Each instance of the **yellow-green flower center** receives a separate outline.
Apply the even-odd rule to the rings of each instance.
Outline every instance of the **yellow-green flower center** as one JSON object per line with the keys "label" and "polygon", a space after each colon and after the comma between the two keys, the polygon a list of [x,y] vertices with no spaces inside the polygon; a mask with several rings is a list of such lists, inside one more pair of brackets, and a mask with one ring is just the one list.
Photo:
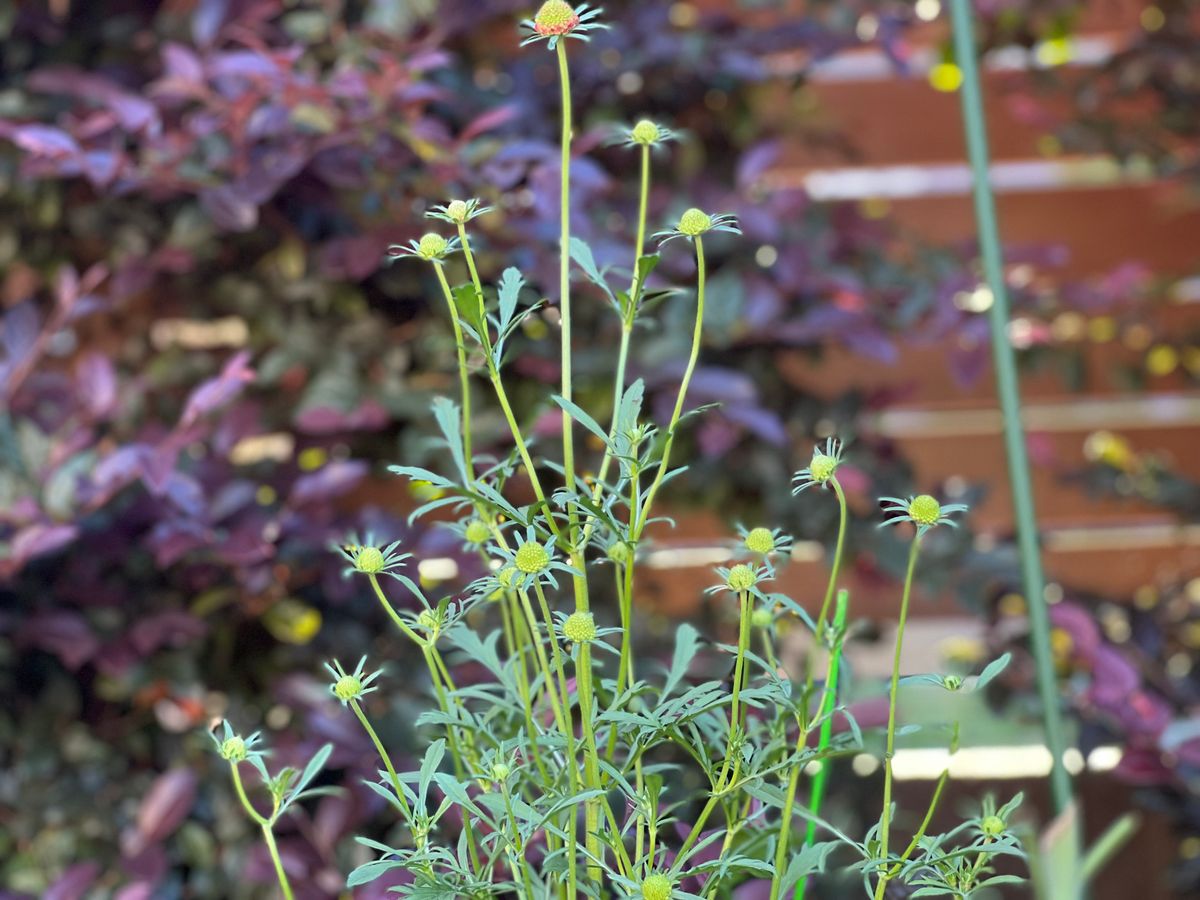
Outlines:
{"label": "yellow-green flower center", "polygon": [[984,835],[988,837],[995,838],[1001,836],[1006,830],[1007,826],[1003,819],[995,814],[984,818],[981,823],[981,829]]}
{"label": "yellow-green flower center", "polygon": [[359,678],[352,675],[345,675],[340,678],[334,686],[333,691],[336,697],[340,700],[344,702],[354,699],[360,696],[363,690],[363,686]]}
{"label": "yellow-green flower center", "polygon": [[567,33],[579,23],[579,18],[574,8],[568,3],[563,0],[547,0],[539,10],[535,17],[534,22],[535,31],[541,35],[561,35]]}
{"label": "yellow-green flower center", "polygon": [[744,592],[753,587],[757,581],[757,574],[754,568],[745,564],[738,564],[731,568],[727,577],[728,588],[736,592]]}
{"label": "yellow-green flower center", "polygon": [[546,549],[535,541],[523,543],[517,550],[513,559],[518,570],[526,574],[536,574],[545,570],[551,561]]}
{"label": "yellow-green flower center", "polygon": [[474,544],[482,544],[486,542],[490,535],[490,530],[485,522],[478,519],[473,519],[466,524],[464,534],[467,542]]}
{"label": "yellow-green flower center", "polygon": [[592,614],[588,612],[578,611],[568,616],[563,625],[563,633],[571,641],[575,643],[583,643],[595,640],[597,634]]}
{"label": "yellow-green flower center", "polygon": [[928,526],[936,525],[941,516],[941,507],[937,500],[929,495],[921,495],[914,498],[910,503],[908,511],[910,517],[918,524]]}
{"label": "yellow-green flower center", "polygon": [[357,571],[366,574],[377,574],[383,570],[385,563],[384,554],[376,547],[363,547],[354,556],[354,565]]}
{"label": "yellow-green flower center", "polygon": [[659,141],[661,136],[661,132],[659,126],[646,118],[636,123],[630,134],[630,136],[635,143],[646,145],[651,145]]}
{"label": "yellow-green flower center", "polygon": [[826,483],[834,474],[838,466],[838,460],[834,457],[816,451],[813,456],[809,469],[813,481],[819,483]]}
{"label": "yellow-green flower center", "polygon": [[506,566],[498,571],[496,575],[498,581],[502,587],[508,588],[512,588],[517,577],[518,572],[515,566]]}
{"label": "yellow-green flower center", "polygon": [[418,245],[420,255],[423,259],[430,260],[438,259],[445,253],[447,246],[447,242],[445,238],[435,233],[428,233],[421,238]]}
{"label": "yellow-green flower center", "polygon": [[698,208],[691,208],[684,212],[679,221],[678,230],[681,234],[692,237],[701,235],[708,231],[712,225],[711,217]]}
{"label": "yellow-green flower center", "polygon": [[775,538],[772,531],[764,527],[757,527],[750,531],[745,539],[745,547],[755,554],[766,555],[775,551]]}
{"label": "yellow-green flower center", "polygon": [[669,877],[662,874],[652,874],[642,882],[641,891],[643,900],[670,900],[673,893],[673,886]]}
{"label": "yellow-green flower center", "polygon": [[225,760],[233,762],[239,762],[247,759],[247,752],[244,741],[241,737],[235,736],[227,739],[221,744],[220,753]]}
{"label": "yellow-green flower center", "polygon": [[465,222],[469,211],[467,203],[461,200],[454,200],[446,206],[446,216],[456,223],[461,223]]}

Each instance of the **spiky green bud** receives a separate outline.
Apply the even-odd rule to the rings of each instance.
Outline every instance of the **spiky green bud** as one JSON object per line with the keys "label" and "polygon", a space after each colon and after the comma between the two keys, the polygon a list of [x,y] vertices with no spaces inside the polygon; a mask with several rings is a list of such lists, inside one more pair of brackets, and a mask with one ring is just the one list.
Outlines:
{"label": "spiky green bud", "polygon": [[751,552],[762,555],[767,555],[775,551],[775,539],[774,534],[770,529],[763,527],[757,527],[750,531],[745,538],[745,546]]}
{"label": "spiky green bud", "polygon": [[838,460],[834,457],[819,452],[814,452],[809,469],[813,481],[820,484],[826,483],[835,473],[838,467]]}
{"label": "spiky green bud", "polygon": [[673,893],[673,885],[671,880],[667,875],[656,873],[648,876],[642,883],[641,890],[643,900],[671,900]]}
{"label": "spiky green bud", "polygon": [[745,564],[738,564],[731,568],[727,577],[727,584],[731,591],[740,593],[750,590],[757,583],[758,577],[754,568]]}
{"label": "spiky green bud", "polygon": [[937,500],[929,495],[919,495],[910,502],[908,513],[913,521],[921,525],[929,526],[936,525],[941,516],[941,507]]}
{"label": "spiky green bud", "polygon": [[354,567],[358,572],[366,574],[377,574],[382,571],[385,565],[385,559],[381,550],[375,547],[361,547],[354,554]]}
{"label": "spiky green bud", "polygon": [[487,524],[481,520],[477,519],[473,519],[466,524],[464,531],[465,540],[469,543],[479,545],[485,543],[489,538],[491,533]]}
{"label": "spiky green bud", "polygon": [[221,744],[220,753],[223,759],[235,763],[244,761],[248,755],[244,740],[239,736],[234,736],[227,739]]}
{"label": "spiky green bud", "polygon": [[563,635],[575,643],[584,643],[594,641],[597,635],[593,617],[590,612],[578,611],[568,616],[563,625]]}
{"label": "spiky green bud", "polygon": [[630,133],[630,137],[634,143],[649,146],[655,144],[660,140],[662,134],[661,130],[657,124],[647,119],[641,119],[633,128]]}
{"label": "spiky green bud", "polygon": [[454,222],[460,224],[465,223],[469,214],[469,208],[467,202],[460,200],[453,200],[445,207],[446,216]]}
{"label": "spiky green bud", "polygon": [[691,237],[701,236],[713,226],[711,217],[698,208],[690,208],[681,215],[677,230],[682,234]]}
{"label": "spiky green bud", "polygon": [[993,838],[997,838],[1004,834],[1007,829],[1005,821],[1000,817],[995,815],[991,815],[984,818],[981,823],[981,830],[986,837]]}
{"label": "spiky green bud", "polygon": [[426,260],[434,260],[439,259],[445,254],[448,244],[447,240],[440,235],[431,232],[424,235],[420,240],[418,245],[419,255]]}
{"label": "spiky green bud", "polygon": [[333,687],[333,692],[336,697],[343,702],[347,702],[353,699],[357,699],[362,695],[363,687],[361,680],[357,677],[353,675],[345,675],[340,678]]}
{"label": "spiky green bud", "polygon": [[543,546],[535,541],[522,543],[515,553],[514,560],[517,569],[526,574],[536,574],[542,572],[549,566],[550,560],[549,554]]}

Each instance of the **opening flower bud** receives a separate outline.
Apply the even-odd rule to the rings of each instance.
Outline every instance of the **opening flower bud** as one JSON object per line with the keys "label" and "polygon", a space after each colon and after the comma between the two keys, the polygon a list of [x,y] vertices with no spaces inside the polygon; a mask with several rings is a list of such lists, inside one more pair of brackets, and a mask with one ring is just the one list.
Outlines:
{"label": "opening flower bud", "polygon": [[1005,822],[1000,816],[992,815],[984,818],[981,823],[981,830],[986,837],[993,838],[997,838],[1004,834],[1008,827]]}
{"label": "opening flower bud", "polygon": [[712,220],[710,216],[697,208],[691,208],[684,212],[679,221],[678,230],[681,234],[691,237],[701,236],[712,227]]}
{"label": "opening flower bud", "polygon": [[497,762],[492,767],[491,773],[494,781],[501,782],[507,779],[511,773],[510,766],[502,762]]}
{"label": "opening flower bud", "polygon": [[440,259],[444,254],[447,248],[447,242],[445,238],[435,233],[428,233],[421,238],[418,245],[419,254],[423,259],[430,260]]}
{"label": "opening flower bud", "polygon": [[353,675],[345,675],[338,680],[333,687],[333,693],[340,700],[344,702],[359,698],[362,694],[363,690],[363,686],[361,680],[357,677]]}
{"label": "opening flower bud", "polygon": [[534,19],[534,28],[537,34],[546,36],[563,35],[570,31],[579,24],[579,16],[571,5],[563,0],[548,0],[540,8]]}
{"label": "opening flower bud", "polygon": [[223,759],[232,762],[237,762],[244,761],[247,757],[247,751],[244,740],[239,736],[235,736],[227,739],[221,744],[220,753]]}
{"label": "opening flower bud", "polygon": [[517,569],[526,574],[536,574],[542,572],[549,566],[550,560],[549,554],[542,545],[534,541],[530,541],[522,544],[515,553],[514,560]]}
{"label": "opening flower bud", "polygon": [[809,469],[814,482],[824,484],[835,474],[838,466],[838,460],[834,457],[815,451]]}
{"label": "opening flower bud", "polygon": [[634,552],[632,547],[628,544],[624,542],[616,542],[607,549],[607,555],[610,560],[616,564],[627,566],[633,563],[634,557]]}
{"label": "opening flower bud", "polygon": [[597,635],[593,617],[590,612],[577,611],[569,616],[563,624],[563,634],[571,641],[575,643],[584,643],[594,641]]}
{"label": "opening flower bud", "polygon": [[660,139],[661,135],[661,131],[658,125],[647,119],[641,119],[633,128],[630,133],[630,138],[636,143],[648,146],[657,143]]}
{"label": "opening flower bud", "polygon": [[758,578],[755,569],[745,564],[738,564],[731,568],[727,577],[727,584],[730,590],[740,593],[750,590],[757,582]]}
{"label": "opening flower bud", "polygon": [[464,533],[465,539],[468,543],[479,545],[484,543],[490,538],[490,530],[486,523],[478,519],[473,519],[466,524]]}
{"label": "opening flower bud", "polygon": [[656,873],[648,876],[642,883],[641,890],[643,900],[670,900],[673,894],[673,883],[667,875]]}
{"label": "opening flower bud", "polygon": [[932,526],[937,524],[941,516],[941,507],[937,500],[929,495],[919,495],[912,500],[909,506],[908,513],[912,520],[920,525]]}
{"label": "opening flower bud", "polygon": [[377,574],[382,571],[385,565],[385,559],[381,550],[374,547],[362,547],[354,555],[354,566],[357,571],[366,574]]}
{"label": "opening flower bud", "polygon": [[757,527],[750,531],[745,538],[745,545],[748,550],[757,554],[766,555],[775,551],[775,538],[772,531],[764,527]]}

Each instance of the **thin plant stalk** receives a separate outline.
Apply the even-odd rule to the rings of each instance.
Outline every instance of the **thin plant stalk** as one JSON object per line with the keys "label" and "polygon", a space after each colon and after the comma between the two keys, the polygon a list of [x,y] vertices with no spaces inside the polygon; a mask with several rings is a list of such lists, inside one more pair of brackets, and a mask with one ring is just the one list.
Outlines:
{"label": "thin plant stalk", "polygon": [[468,477],[473,480],[473,462],[471,432],[471,406],[469,370],[463,333],[453,295],[442,265],[436,261],[433,265],[443,291],[452,325],[455,340],[460,380],[462,432],[463,448]]}
{"label": "thin plant stalk", "polygon": [[667,474],[678,423],[681,417],[687,393],[698,359],[703,330],[706,282],[706,263],[702,237],[697,235],[694,239],[697,264],[697,307],[691,351],[668,428],[662,455],[655,477],[640,506],[636,524],[631,530],[633,539],[639,539],[648,522],[652,505],[658,491]]}
{"label": "thin plant stalk", "polygon": [[[831,735],[832,714],[836,702],[848,603],[847,593],[843,590],[838,596],[834,627],[835,635],[828,659],[824,691],[820,708],[821,726],[818,747],[818,756],[828,749]],[[786,870],[794,810],[800,775],[804,767],[798,761],[791,766],[775,854],[775,872],[770,889],[770,900],[777,900],[781,889],[781,881]],[[823,775],[827,777],[829,762],[825,760],[814,784],[810,806],[814,815],[817,813],[823,788]],[[806,745],[811,726],[806,723],[798,735],[794,753],[798,755]],[[804,895],[806,880],[801,880],[796,887],[796,899],[801,900]],[[811,820],[803,845],[809,845],[815,832]]]}
{"label": "thin plant stalk", "polygon": [[270,817],[265,817],[258,812],[248,798],[240,774],[238,761],[230,760],[231,774],[237,796],[245,811],[260,828],[285,900],[293,900],[293,893],[274,838],[273,829],[278,813],[278,802]]}
{"label": "thin plant stalk", "polygon": [[[561,348],[561,396],[570,402],[573,398],[572,373],[572,332],[570,290],[570,193],[571,153],[573,130],[573,112],[566,41],[559,41],[557,47],[561,94],[561,142],[560,199],[560,284]],[[568,477],[567,489],[573,489],[574,463],[573,420],[565,408],[562,413],[564,469]]]}
{"label": "thin plant stalk", "polygon": [[[894,753],[897,699],[899,686],[901,655],[914,575],[923,533],[918,531],[911,543],[896,634],[893,664],[889,694],[889,710],[885,756],[885,775],[879,837],[880,845],[879,858],[886,862],[888,854],[892,811],[893,760]],[[875,891],[875,900],[882,900],[886,886],[885,871],[881,876]]]}
{"label": "thin plant stalk", "polygon": [[1061,813],[1074,804],[1072,781],[1063,761],[1066,744],[1051,637],[1028,453],[1020,412],[1020,396],[1014,348],[1008,336],[1010,311],[998,221],[989,175],[989,148],[981,84],[975,46],[973,12],[970,0],[950,0],[955,59],[962,72],[961,105],[973,183],[974,202],[984,274],[994,299],[988,311],[991,348],[1004,427],[1004,438],[1013,500],[1024,592],[1027,601],[1037,685],[1041,703],[1046,744],[1052,754],[1051,787],[1055,813]]}
{"label": "thin plant stalk", "polygon": [[350,707],[372,742],[380,758],[384,765],[394,789],[401,809],[407,819],[411,820],[412,813],[403,791],[399,777],[386,750],[373,727],[356,699],[350,699]]}

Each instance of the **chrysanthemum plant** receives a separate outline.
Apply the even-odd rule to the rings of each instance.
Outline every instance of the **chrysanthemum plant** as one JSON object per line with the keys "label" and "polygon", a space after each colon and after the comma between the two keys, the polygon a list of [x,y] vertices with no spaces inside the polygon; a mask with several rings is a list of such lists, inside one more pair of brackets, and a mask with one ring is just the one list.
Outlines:
{"label": "chrysanthemum plant", "polygon": [[[998,808],[991,801],[947,834],[927,831],[949,776],[944,772],[917,827],[896,840],[892,787],[902,640],[920,547],[927,534],[966,510],[926,496],[885,499],[886,523],[912,532],[897,629],[883,754],[884,788],[878,821],[857,837],[821,816],[831,759],[869,752],[878,743],[865,736],[838,693],[850,600],[838,587],[848,512],[838,474],[844,448],[830,439],[796,477],[796,490],[828,490],[841,512],[828,586],[818,604],[803,603],[769,589],[791,539],[769,527],[743,528],[729,567],[717,568],[716,601],[737,608],[736,644],[713,643],[711,652],[728,656],[729,678],[694,683],[688,671],[705,642],[689,624],[679,627],[669,665],[635,659],[632,649],[637,572],[662,486],[685,470],[674,458],[705,322],[706,241],[718,233],[740,234],[734,217],[689,209],[647,248],[647,207],[654,150],[677,135],[647,119],[627,130],[621,141],[640,155],[640,203],[627,283],[617,287],[570,230],[572,112],[568,49],[601,25],[598,10],[550,0],[522,28],[557,56],[562,91],[560,276],[557,292],[561,338],[561,389],[549,399],[562,411],[561,447],[530,441],[510,404],[506,364],[515,332],[539,309],[517,268],[504,271],[495,287],[485,284],[474,261],[470,223],[487,210],[476,200],[453,200],[430,211],[430,217],[453,226],[453,235],[431,234],[391,252],[433,267],[457,344],[459,397],[436,400],[433,412],[448,451],[443,472],[399,464],[391,472],[435,488],[437,496],[413,514],[454,511],[460,519],[449,525],[489,563],[488,574],[454,597],[433,602],[406,572],[408,556],[366,540],[343,548],[351,573],[364,576],[389,618],[424,660],[437,706],[417,720],[430,742],[416,771],[398,771],[359,701],[386,680],[333,663],[331,691],[352,711],[379,753],[382,769],[370,788],[387,800],[404,827],[396,847],[362,839],[379,856],[348,875],[351,887],[406,869],[401,895],[426,898],[718,898],[755,879],[772,899],[805,895],[810,878],[833,868],[858,875],[866,896],[881,900],[891,884],[908,886],[908,896],[973,897],[1016,876],[996,873],[996,858],[1024,856],[1008,822],[1018,799]],[[656,426],[643,408],[643,383],[625,379],[629,347],[662,253],[681,252],[686,245],[694,253],[696,269],[692,346],[669,421]],[[613,305],[620,333],[607,426],[575,403],[572,386],[572,276],[578,274]],[[270,829],[297,792],[277,791],[257,752],[231,732],[218,742],[244,806],[262,828],[286,897],[292,893]],[[509,424],[513,450],[497,458],[473,452],[471,409],[494,403]],[[802,672],[785,671],[774,646],[783,618],[812,631],[816,651]],[[276,802],[271,817],[258,813],[243,791],[239,766],[254,763]],[[977,678],[917,676],[951,692],[981,687],[1004,667],[1001,658]],[[592,612],[591,591],[601,578],[613,582],[617,602],[611,625]],[[459,688],[453,674],[460,659],[485,667],[491,680]],[[580,429],[596,439],[598,460],[576,452]],[[957,724],[946,723],[951,750],[957,743]]]}

